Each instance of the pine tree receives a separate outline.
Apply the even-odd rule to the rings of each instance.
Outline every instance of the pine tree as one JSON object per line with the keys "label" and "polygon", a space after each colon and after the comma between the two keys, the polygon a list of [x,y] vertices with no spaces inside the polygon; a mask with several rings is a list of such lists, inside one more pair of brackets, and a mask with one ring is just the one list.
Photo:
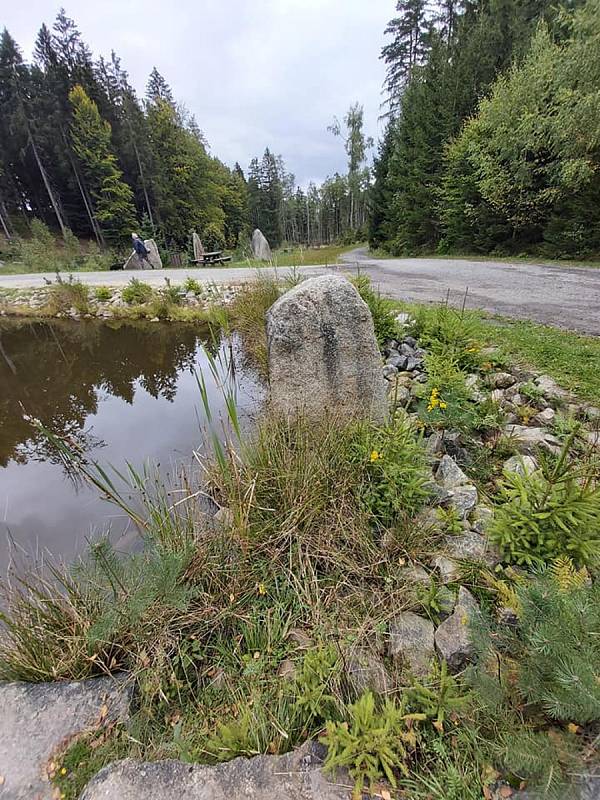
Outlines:
{"label": "pine tree", "polygon": [[394,113],[397,109],[403,89],[410,80],[414,68],[421,64],[427,51],[427,42],[430,24],[427,18],[427,0],[399,0],[396,4],[397,16],[390,20],[385,30],[385,34],[393,37],[392,41],[384,46],[381,52],[381,57],[387,65],[384,87],[390,112]]}
{"label": "pine tree", "polygon": [[149,77],[146,88],[146,97],[149,103],[155,103],[159,101],[167,103],[173,107],[175,107],[172,91],[170,87],[164,78],[154,66]]}
{"label": "pine tree", "polygon": [[117,244],[127,239],[135,226],[135,211],[133,203],[133,194],[129,186],[124,182],[111,146],[111,126],[101,118],[97,106],[88,96],[82,86],[78,85],[69,92],[69,99],[73,109],[73,118],[71,128],[71,140],[83,172],[86,176],[95,205],[95,215],[107,239],[112,243]]}

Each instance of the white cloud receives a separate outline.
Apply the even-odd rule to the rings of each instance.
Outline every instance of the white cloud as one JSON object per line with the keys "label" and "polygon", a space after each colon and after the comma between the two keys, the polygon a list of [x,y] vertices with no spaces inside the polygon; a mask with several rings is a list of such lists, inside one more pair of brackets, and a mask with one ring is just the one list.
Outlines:
{"label": "white cloud", "polygon": [[[325,129],[335,115],[341,118],[351,102],[358,101],[364,104],[366,133],[378,137],[381,91],[384,69],[379,59],[384,27],[394,10],[394,0],[224,0],[171,0],[170,4],[157,0],[103,0],[80,0],[76,4],[65,0],[67,14],[74,18],[95,55],[108,55],[115,49],[139,94],[143,94],[148,74],[155,64],[171,85],[175,95],[194,114],[210,142],[212,152],[230,164],[237,160],[246,168],[252,156],[261,154],[265,146],[282,155],[300,183],[345,169],[343,146]],[[29,57],[38,28],[44,20],[51,25],[59,6],[49,0],[34,0],[4,8],[3,21]]]}

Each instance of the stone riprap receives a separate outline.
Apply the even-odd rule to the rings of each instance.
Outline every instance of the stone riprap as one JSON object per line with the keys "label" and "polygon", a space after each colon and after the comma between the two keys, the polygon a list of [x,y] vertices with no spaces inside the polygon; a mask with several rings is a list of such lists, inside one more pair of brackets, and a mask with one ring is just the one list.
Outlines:
{"label": "stone riprap", "polygon": [[0,724],[0,774],[4,780],[0,790],[1,800],[50,800],[56,796],[49,778],[50,764],[73,737],[111,722],[124,721],[128,718],[132,691],[122,677],[103,677],[81,681],[32,684],[15,682],[0,684],[0,706],[2,710],[2,720]]}
{"label": "stone riprap", "polygon": [[272,252],[268,241],[258,227],[253,233],[251,242],[251,246],[253,257],[260,260],[268,261],[272,260]]}
{"label": "stone riprap", "polygon": [[388,406],[380,356],[370,311],[352,284],[342,276],[326,275],[303,282],[286,293],[272,306],[267,315],[268,358],[271,401],[275,410],[284,413],[306,412],[310,417],[321,418],[329,409],[344,418],[350,416],[364,416],[380,422],[386,419]]}

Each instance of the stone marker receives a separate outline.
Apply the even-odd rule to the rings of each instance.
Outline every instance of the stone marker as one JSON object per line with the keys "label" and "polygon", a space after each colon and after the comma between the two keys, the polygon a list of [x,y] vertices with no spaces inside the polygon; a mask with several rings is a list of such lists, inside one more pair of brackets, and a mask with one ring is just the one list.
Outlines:
{"label": "stone marker", "polygon": [[117,721],[125,721],[129,715],[131,690],[125,687],[123,678],[102,677],[76,682],[62,682],[34,684],[17,682],[0,684],[0,705],[3,709],[0,724],[0,774],[4,780],[0,790],[0,797],[12,800],[49,800],[56,796],[47,774],[48,764],[73,736]]}
{"label": "stone marker", "polygon": [[258,228],[254,230],[252,237],[251,244],[252,251],[254,258],[262,260],[269,261],[272,259],[272,254],[269,242]]}
{"label": "stone marker", "polygon": [[387,418],[387,402],[379,352],[370,311],[352,284],[342,276],[326,275],[304,281],[279,298],[267,313],[268,358],[271,401],[275,410],[284,413],[303,411],[314,418],[321,418],[328,409],[345,416],[364,416],[380,423]]}
{"label": "stone marker", "polygon": [[200,238],[198,234],[194,230],[192,233],[193,255],[195,261],[202,261],[205,251],[204,247]]}
{"label": "stone marker", "polygon": [[299,749],[282,756],[260,755],[249,759],[241,757],[215,766],[197,765],[171,760],[152,762],[140,762],[129,759],[111,764],[101,770],[88,784],[81,795],[79,800],[194,800],[321,800],[348,800],[354,782],[342,770],[332,776],[324,776],[321,770],[325,748],[309,741]]}
{"label": "stone marker", "polygon": [[149,269],[148,262],[153,269],[162,269],[163,267],[162,261],[156,244],[153,239],[144,240],[144,244],[148,252],[147,263],[141,260],[134,250],[123,266],[123,270],[132,270]]}

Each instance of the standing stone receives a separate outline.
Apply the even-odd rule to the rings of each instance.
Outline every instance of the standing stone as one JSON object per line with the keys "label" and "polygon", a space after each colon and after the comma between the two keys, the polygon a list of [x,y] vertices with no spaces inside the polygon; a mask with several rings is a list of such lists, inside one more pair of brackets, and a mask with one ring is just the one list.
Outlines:
{"label": "standing stone", "polygon": [[370,311],[352,284],[342,276],[326,275],[304,281],[279,298],[267,313],[267,331],[270,389],[273,407],[278,412],[293,413],[301,410],[313,417],[321,418],[328,409],[345,416],[364,416],[381,423],[387,416],[387,402],[379,352]]}
{"label": "standing stone", "polygon": [[251,244],[253,256],[257,259],[266,261],[270,261],[272,258],[272,254],[269,242],[258,228],[253,231]]}
{"label": "standing stone", "polygon": [[204,247],[200,238],[198,234],[193,230],[192,234],[193,256],[195,261],[202,261],[205,251]]}
{"label": "standing stone", "polygon": [[123,267],[124,270],[138,270],[149,269],[149,263],[152,269],[162,269],[163,267],[162,261],[156,244],[153,239],[144,240],[144,244],[148,252],[147,261],[142,261],[134,250],[125,263]]}

